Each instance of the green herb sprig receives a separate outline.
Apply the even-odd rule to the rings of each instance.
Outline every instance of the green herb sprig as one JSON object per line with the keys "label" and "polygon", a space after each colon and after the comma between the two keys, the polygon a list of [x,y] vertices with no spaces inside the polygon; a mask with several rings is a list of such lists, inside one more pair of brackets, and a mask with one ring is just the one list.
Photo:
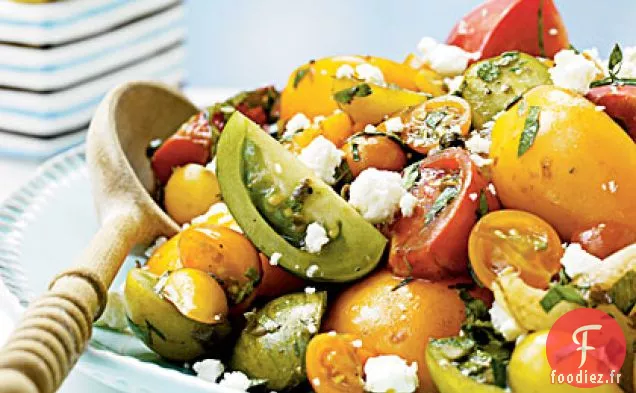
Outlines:
{"label": "green herb sprig", "polygon": [[536,138],[540,126],[539,121],[540,111],[540,107],[536,106],[530,106],[528,110],[528,115],[525,121],[518,148],[518,157],[520,157],[528,151],[533,144]]}
{"label": "green herb sprig", "polygon": [[425,217],[425,224],[427,225],[434,220],[437,215],[459,194],[459,187],[446,187],[440,194],[436,199],[430,209],[427,213]]}
{"label": "green herb sprig", "polygon": [[362,83],[353,87],[344,89],[334,93],[333,97],[336,102],[344,104],[350,104],[355,97],[366,97],[372,94],[372,90],[370,85],[366,83]]}
{"label": "green herb sprig", "polygon": [[616,43],[610,55],[608,62],[608,68],[609,76],[597,81],[593,81],[590,85],[591,88],[609,85],[619,86],[626,85],[636,86],[636,79],[632,78],[622,78],[618,77],[623,64],[623,53],[620,45]]}

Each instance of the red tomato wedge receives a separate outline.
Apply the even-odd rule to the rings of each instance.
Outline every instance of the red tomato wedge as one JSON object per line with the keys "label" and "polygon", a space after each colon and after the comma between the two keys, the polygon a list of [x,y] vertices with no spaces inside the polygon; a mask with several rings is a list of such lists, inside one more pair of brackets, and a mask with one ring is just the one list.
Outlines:
{"label": "red tomato wedge", "polygon": [[490,0],[479,6],[458,22],[451,32],[447,40],[448,44],[458,46],[469,52],[479,53],[479,59],[491,58],[507,51],[516,50],[537,56],[552,57],[561,50],[569,47],[569,41],[566,29],[562,19],[552,0]]}
{"label": "red tomato wedge", "polygon": [[622,126],[636,143],[636,86],[601,86],[592,88],[586,96],[591,101],[597,105],[605,107],[605,112],[617,122],[620,126]]}
{"label": "red tomato wedge", "polygon": [[190,163],[194,163],[204,165],[208,162],[211,154],[211,147],[213,139],[213,132],[206,113],[202,112],[191,118],[173,135],[162,144],[156,151],[152,157],[151,164],[156,177],[161,184],[166,184],[172,174],[173,169]]}
{"label": "red tomato wedge", "polygon": [[438,280],[457,276],[468,275],[468,237],[478,218],[479,210],[499,210],[499,203],[485,179],[481,175],[465,150],[457,148],[450,148],[423,160],[419,166],[419,177],[409,191],[419,199],[413,214],[409,217],[401,217],[396,220],[389,230],[391,237],[389,263],[395,275]]}

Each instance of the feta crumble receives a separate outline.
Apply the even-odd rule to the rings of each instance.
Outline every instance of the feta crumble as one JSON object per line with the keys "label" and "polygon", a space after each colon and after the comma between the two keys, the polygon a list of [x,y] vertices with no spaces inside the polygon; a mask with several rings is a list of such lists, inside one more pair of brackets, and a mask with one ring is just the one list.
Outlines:
{"label": "feta crumble", "polygon": [[401,393],[411,393],[416,391],[419,382],[417,374],[418,365],[415,361],[409,366],[406,361],[400,357],[395,355],[386,355],[369,358],[365,364],[364,369],[366,378],[364,389],[369,392],[376,393],[384,393],[388,392]]}
{"label": "feta crumble", "polygon": [[400,133],[404,129],[404,125],[401,118],[399,117],[392,117],[385,121],[384,123],[386,130],[387,133]]}
{"label": "feta crumble", "polygon": [[336,71],[336,78],[340,79],[345,78],[351,78],[354,76],[355,72],[354,68],[351,65],[347,64],[342,64]]}
{"label": "feta crumble", "polygon": [[368,221],[374,224],[382,223],[392,218],[398,209],[402,198],[407,191],[403,188],[400,174],[395,172],[368,168],[361,173],[350,186],[349,195],[350,193],[349,203],[360,212],[361,215]]}
{"label": "feta crumble", "polygon": [[590,60],[581,54],[576,54],[576,51],[569,50],[563,50],[557,53],[554,58],[555,66],[549,70],[553,83],[557,86],[571,90],[581,94],[586,94],[590,89],[590,85],[595,79],[599,71],[594,61]]}
{"label": "feta crumble", "polygon": [[382,72],[379,68],[367,63],[363,63],[356,66],[355,69],[358,78],[364,81],[381,85],[385,84],[384,76]]}
{"label": "feta crumble", "polygon": [[314,287],[306,287],[305,290],[304,290],[306,294],[315,294],[316,292],[316,288]]}
{"label": "feta crumble", "polygon": [[527,333],[527,331],[521,327],[506,308],[496,301],[494,301],[489,312],[493,326],[498,332],[500,332],[507,341],[511,342],[513,341],[522,335]]}
{"label": "feta crumble", "polygon": [[225,226],[239,233],[243,233],[242,229],[239,226],[234,219],[226,204],[223,202],[217,202],[210,207],[207,212],[203,214],[192,219],[191,224],[193,225],[202,224],[207,222],[214,218],[217,225]]}
{"label": "feta crumble", "polygon": [[293,117],[289,119],[285,126],[285,131],[282,137],[290,137],[299,131],[309,128],[311,125],[311,121],[307,116],[302,113],[296,113]]}
{"label": "feta crumble", "polygon": [[550,36],[554,36],[558,35],[559,32],[557,28],[553,28],[549,29],[548,33]]}
{"label": "feta crumble", "polygon": [[336,181],[335,175],[336,169],[341,163],[344,153],[334,144],[323,136],[317,136],[308,146],[303,149],[298,157],[307,167],[313,171],[324,181],[329,184],[334,184]]}
{"label": "feta crumble", "polygon": [[480,155],[474,153],[469,155],[471,159],[478,167],[482,167],[490,165],[494,162],[493,159],[488,158],[484,158]]}
{"label": "feta crumble", "polygon": [[307,277],[314,277],[319,270],[319,266],[318,266],[314,264],[308,267],[305,273]]}
{"label": "feta crumble", "polygon": [[306,233],[304,241],[305,245],[305,250],[310,253],[316,253],[320,252],[323,246],[327,244],[330,240],[324,227],[320,223],[314,222],[309,224],[306,230]]}
{"label": "feta crumble", "polygon": [[479,133],[476,132],[471,134],[471,136],[465,143],[466,148],[472,153],[479,154],[489,154],[490,149],[491,145],[491,140],[487,138],[482,137]]}
{"label": "feta crumble", "polygon": [[561,264],[564,268],[566,273],[569,277],[573,278],[581,274],[584,274],[596,268],[601,261],[600,259],[584,250],[579,243],[570,243],[565,249],[565,251],[561,259]]}
{"label": "feta crumble", "polygon": [[454,77],[448,77],[444,78],[444,83],[446,86],[450,94],[456,93],[456,92],[460,91],[465,78],[462,74]]}
{"label": "feta crumble", "polygon": [[220,377],[224,373],[225,369],[221,361],[214,359],[206,359],[199,362],[194,363],[192,367],[196,374],[198,378],[202,379],[206,381],[215,383]]}
{"label": "feta crumble", "polygon": [[423,37],[418,44],[418,50],[420,53],[420,58],[424,64],[428,65],[435,71],[445,76],[456,76],[461,74],[467,69],[469,61],[474,58],[474,55],[458,47],[441,43],[430,37]]}
{"label": "feta crumble", "polygon": [[277,266],[278,265],[281,258],[282,258],[282,254],[278,252],[274,252],[271,256],[269,260],[269,264],[273,266]]}
{"label": "feta crumble", "polygon": [[238,390],[242,391],[246,391],[250,388],[252,384],[250,379],[243,373],[239,371],[233,371],[235,372],[223,373],[223,379],[219,383],[220,386],[224,387]]}
{"label": "feta crumble", "polygon": [[377,128],[373,125],[371,124],[367,124],[364,129],[363,131],[366,133],[372,133],[377,132]]}
{"label": "feta crumble", "polygon": [[402,216],[406,217],[410,217],[413,213],[418,202],[418,200],[415,196],[408,192],[407,192],[400,198],[399,205]]}

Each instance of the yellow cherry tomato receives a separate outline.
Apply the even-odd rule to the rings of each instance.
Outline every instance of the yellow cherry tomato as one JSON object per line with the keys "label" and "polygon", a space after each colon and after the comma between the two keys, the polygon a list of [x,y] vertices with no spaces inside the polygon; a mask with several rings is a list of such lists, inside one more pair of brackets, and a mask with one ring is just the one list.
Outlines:
{"label": "yellow cherry tomato", "polygon": [[338,147],[341,147],[352,134],[353,136],[353,125],[349,116],[344,112],[339,110],[328,116],[321,122],[320,127],[322,131],[322,135],[333,143]]}
{"label": "yellow cherry tomato", "polygon": [[343,148],[345,155],[344,157],[353,176],[356,177],[363,171],[368,168],[373,168],[399,172],[404,168],[407,162],[407,158],[399,143],[387,136],[379,135],[358,135],[349,139]]}
{"label": "yellow cherry tomato", "polygon": [[205,213],[215,203],[221,200],[221,195],[216,175],[210,170],[199,164],[189,164],[179,168],[174,171],[165,187],[164,203],[167,213],[179,224],[188,223],[194,218]]}
{"label": "yellow cherry tomato", "polygon": [[210,324],[220,323],[226,320],[228,312],[228,306],[226,297],[224,291],[215,279],[205,272],[197,269],[187,268],[182,268],[169,274],[165,282],[160,288],[160,292],[164,298],[172,303],[184,316],[201,323]]}
{"label": "yellow cherry tomato", "polygon": [[518,270],[522,279],[529,285],[537,288],[544,289],[548,287],[552,277],[559,272],[561,265],[560,260],[563,254],[563,250],[560,239],[556,231],[546,222],[540,218],[530,213],[514,210],[500,210],[488,214],[479,220],[472,230],[469,239],[469,257],[472,268],[479,281],[485,286],[490,288],[498,273],[507,267],[511,266]]}
{"label": "yellow cherry tomato", "polygon": [[159,276],[169,271],[174,271],[183,267],[180,261],[179,249],[178,246],[180,238],[180,234],[177,234],[156,249],[146,263],[145,268],[150,272]]}
{"label": "yellow cherry tomato", "polygon": [[565,384],[560,384],[552,383],[552,379],[551,375],[552,369],[547,359],[546,350],[546,346],[548,331],[543,331],[531,334],[525,338],[518,344],[513,352],[508,368],[508,380],[511,390],[515,393],[583,393],[589,392],[596,393],[621,393],[622,391],[617,385],[609,384],[594,388],[580,388]]}
{"label": "yellow cherry tomato", "polygon": [[253,299],[250,297],[261,278],[261,265],[257,250],[247,238],[232,229],[214,225],[197,225],[184,230],[181,234],[178,246],[181,262],[186,267],[195,268],[212,275],[220,281],[227,294],[232,306]]}

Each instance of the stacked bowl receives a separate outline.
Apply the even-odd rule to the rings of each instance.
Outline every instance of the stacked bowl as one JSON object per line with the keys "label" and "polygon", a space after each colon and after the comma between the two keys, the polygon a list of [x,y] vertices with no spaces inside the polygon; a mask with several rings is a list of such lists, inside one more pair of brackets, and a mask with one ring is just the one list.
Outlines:
{"label": "stacked bowl", "polygon": [[157,80],[176,85],[184,82],[184,44],[185,34],[183,0],[69,0],[40,4],[27,4],[4,0],[0,0],[0,155],[45,157],[82,141],[93,112],[105,93],[114,86],[128,80]]}

